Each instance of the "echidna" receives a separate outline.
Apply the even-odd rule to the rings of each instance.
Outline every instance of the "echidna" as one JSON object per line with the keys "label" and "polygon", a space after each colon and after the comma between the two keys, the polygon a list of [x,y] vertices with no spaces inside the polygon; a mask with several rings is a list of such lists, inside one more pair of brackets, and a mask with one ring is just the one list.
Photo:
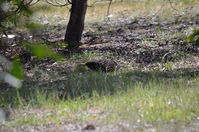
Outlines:
{"label": "echidna", "polygon": [[115,71],[117,64],[115,61],[108,59],[95,59],[91,60],[84,64],[92,70],[96,71],[100,71],[100,70],[104,72],[111,72]]}

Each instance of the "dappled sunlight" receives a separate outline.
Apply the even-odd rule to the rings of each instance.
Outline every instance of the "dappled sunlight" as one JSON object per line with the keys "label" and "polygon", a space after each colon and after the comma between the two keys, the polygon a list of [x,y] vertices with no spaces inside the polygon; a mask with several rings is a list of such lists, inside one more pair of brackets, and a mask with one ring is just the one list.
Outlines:
{"label": "dappled sunlight", "polygon": [[[28,3],[21,2],[14,0],[9,3],[4,3],[0,2],[0,34],[0,131],[47,131],[51,132],[58,131],[85,131],[89,130],[98,131],[159,131],[163,132],[172,131],[197,131],[199,127],[199,53],[198,43],[199,39],[198,30],[199,0],[113,0],[109,7],[110,1],[104,0],[100,0],[95,3],[95,0],[89,0],[87,9],[86,2],[77,0],[76,7],[75,4],[59,7],[48,4],[44,1],[40,1],[29,7]],[[9,4],[14,2],[13,11],[9,12],[8,8]],[[53,4],[59,4],[63,0],[59,0]],[[7,15],[8,11],[11,16]]]}

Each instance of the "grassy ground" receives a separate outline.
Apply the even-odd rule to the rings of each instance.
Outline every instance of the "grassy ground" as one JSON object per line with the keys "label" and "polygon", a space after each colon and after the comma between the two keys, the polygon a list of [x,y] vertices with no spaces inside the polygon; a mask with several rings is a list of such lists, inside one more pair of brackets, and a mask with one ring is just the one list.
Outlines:
{"label": "grassy ground", "polygon": [[[149,123],[162,122],[179,121],[184,123],[197,120],[199,115],[199,88],[198,77],[185,77],[179,76],[175,78],[168,78],[168,76],[174,76],[170,73],[158,72],[129,72],[118,74],[108,74],[91,72],[84,74],[73,74],[64,82],[65,88],[65,96],[69,99],[60,99],[60,94],[56,93],[55,89],[60,87],[63,82],[60,82],[50,86],[43,86],[43,89],[48,88],[55,91],[47,93],[38,90],[34,85],[35,90],[29,93],[28,92],[31,88],[24,89],[19,100],[14,104],[19,108],[14,111],[13,121],[7,123],[10,125],[18,126],[25,125],[38,125],[65,122],[70,122],[97,121],[101,124],[119,123],[124,121],[129,122],[143,123],[147,122]],[[22,96],[26,96],[26,100],[23,99]]]}
{"label": "grassy ground", "polygon": [[[141,71],[137,71],[129,70],[128,68],[108,74],[97,72],[93,72],[86,70],[78,70],[73,73],[64,74],[65,77],[62,79],[63,76],[51,73],[50,77],[40,70],[36,70],[34,77],[41,81],[41,86],[39,81],[34,82],[34,78],[27,78],[22,89],[5,89],[6,92],[0,92],[0,107],[12,108],[10,120],[6,122],[6,126],[30,126],[54,124],[60,124],[64,122],[69,122],[76,123],[89,121],[97,125],[117,124],[123,122],[127,122],[131,124],[143,124],[147,123],[156,124],[156,123],[181,122],[185,124],[198,121],[199,119],[199,80],[198,76],[188,74],[185,76],[179,72],[169,71],[171,72],[153,71],[144,71],[144,65]],[[112,4],[110,13],[113,14],[112,20],[120,18],[151,16],[156,14],[164,19],[172,19],[173,14],[183,14],[182,10],[188,7],[197,5],[198,0],[175,0],[173,4],[178,11],[172,9],[168,2],[164,2],[152,0],[150,1],[146,0],[133,2],[132,1],[124,2],[117,2]],[[65,8],[50,7],[43,3],[41,3],[32,8],[35,10],[32,18],[42,23],[46,19],[53,25],[62,24],[66,24],[69,14]],[[107,20],[106,16],[107,10],[107,2],[97,4],[95,7],[89,7],[86,22],[88,26],[91,23]],[[69,63],[79,57],[84,62],[97,55],[95,53],[89,52],[82,55],[72,56],[70,57],[75,57],[62,63]],[[164,64],[164,69],[171,70],[174,62],[167,62]],[[157,31],[161,39],[167,35],[166,31]],[[143,43],[147,43],[147,45],[154,44],[149,40],[143,38]],[[67,68],[62,66],[60,63],[60,69]],[[140,34],[144,34],[141,29]],[[192,12],[193,14],[198,12]],[[60,79],[54,82],[58,78]],[[124,65],[129,65],[125,63]]]}

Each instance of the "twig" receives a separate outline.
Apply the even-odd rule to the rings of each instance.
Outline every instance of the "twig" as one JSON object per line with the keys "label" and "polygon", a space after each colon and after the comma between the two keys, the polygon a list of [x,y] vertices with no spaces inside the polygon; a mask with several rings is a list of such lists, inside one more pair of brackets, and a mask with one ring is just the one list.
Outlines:
{"label": "twig", "polygon": [[94,2],[90,5],[86,6],[88,7],[92,7],[97,3],[100,1],[96,1]]}
{"label": "twig", "polygon": [[110,8],[112,3],[112,0],[110,0],[108,7],[107,14],[108,20],[110,20],[108,16],[109,16],[110,12]]}
{"label": "twig", "polygon": [[[31,1],[30,6],[32,6],[38,3],[40,0],[35,1],[33,4]],[[32,1],[33,1],[34,0],[32,0]]]}
{"label": "twig", "polygon": [[179,11],[174,7],[173,6],[173,5],[171,1],[172,0],[168,0],[169,3],[171,8],[176,11]]}
{"label": "twig", "polygon": [[153,16],[155,16],[162,10],[165,5],[165,3],[163,3],[159,9],[155,12]]}
{"label": "twig", "polygon": [[55,2],[54,4],[52,1],[46,0],[47,3],[51,5],[60,7],[67,6],[71,4],[71,1],[67,0],[67,2],[63,4],[58,2],[57,0],[53,1]]}

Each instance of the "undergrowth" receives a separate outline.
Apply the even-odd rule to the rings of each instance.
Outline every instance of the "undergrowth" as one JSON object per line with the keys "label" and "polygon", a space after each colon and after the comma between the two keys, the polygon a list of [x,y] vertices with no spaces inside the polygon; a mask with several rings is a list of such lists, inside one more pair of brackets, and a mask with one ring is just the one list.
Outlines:
{"label": "undergrowth", "polygon": [[[117,73],[107,74],[95,72],[90,72],[88,73],[77,73],[69,76],[69,78],[63,82],[49,85],[41,87],[36,87],[36,85],[32,85],[32,87],[20,89],[20,101],[15,99],[13,100],[15,108],[18,112],[14,114],[14,120],[7,122],[8,125],[38,125],[50,123],[59,123],[65,121],[75,122],[88,121],[86,120],[95,121],[99,120],[102,123],[115,123],[123,121],[136,122],[142,123],[147,122],[160,122],[176,121],[189,122],[197,119],[199,115],[199,88],[198,77],[191,78],[191,77],[173,77],[160,72],[137,72]],[[62,83],[62,87],[61,91],[65,93],[60,96],[60,86]],[[3,99],[1,92],[1,103]],[[43,90],[48,88],[48,91]],[[91,112],[94,111],[94,114]]]}

